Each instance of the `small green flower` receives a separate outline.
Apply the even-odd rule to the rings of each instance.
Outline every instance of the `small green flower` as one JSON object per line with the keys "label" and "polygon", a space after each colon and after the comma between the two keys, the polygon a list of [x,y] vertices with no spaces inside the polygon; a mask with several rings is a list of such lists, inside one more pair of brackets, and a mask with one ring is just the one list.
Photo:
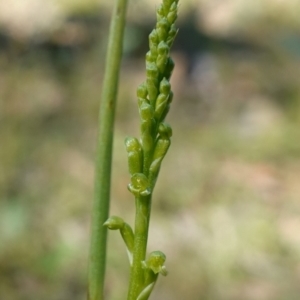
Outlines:
{"label": "small green flower", "polygon": [[166,257],[164,253],[160,251],[154,251],[152,252],[151,252],[147,260],[143,262],[143,265],[145,269],[150,269],[156,274],[160,273],[161,274],[165,277],[168,273],[164,264],[166,260]]}
{"label": "small green flower", "polygon": [[142,173],[135,173],[131,178],[131,182],[128,186],[129,191],[133,193],[136,196],[147,196],[151,194],[151,191],[147,177]]}
{"label": "small green flower", "polygon": [[127,137],[125,140],[125,144],[126,150],[128,154],[128,163],[129,171],[131,175],[142,172],[142,151],[141,146],[137,138],[131,137]]}

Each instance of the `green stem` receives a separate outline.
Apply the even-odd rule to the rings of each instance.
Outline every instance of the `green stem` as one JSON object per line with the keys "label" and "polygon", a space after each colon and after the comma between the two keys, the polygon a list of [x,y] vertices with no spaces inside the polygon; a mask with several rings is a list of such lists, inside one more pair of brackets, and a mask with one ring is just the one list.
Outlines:
{"label": "green stem", "polygon": [[131,269],[129,288],[128,295],[128,300],[136,300],[141,291],[143,287],[144,279],[144,270],[142,266],[141,262],[145,260],[146,254],[148,235],[150,217],[151,209],[151,195],[145,197],[136,197],[136,205],[135,228],[134,248],[133,255],[133,263]]}
{"label": "green stem", "polygon": [[95,186],[93,208],[92,212],[91,239],[89,259],[88,290],[88,300],[100,300],[104,299],[104,282],[105,276],[106,252],[107,228],[102,225],[107,220],[109,212],[110,192],[111,169],[113,134],[113,130],[116,102],[119,72],[122,54],[123,37],[124,33],[127,2],[129,0],[117,0],[115,3],[110,29],[105,71],[100,107],[99,120],[99,127],[95,176]]}

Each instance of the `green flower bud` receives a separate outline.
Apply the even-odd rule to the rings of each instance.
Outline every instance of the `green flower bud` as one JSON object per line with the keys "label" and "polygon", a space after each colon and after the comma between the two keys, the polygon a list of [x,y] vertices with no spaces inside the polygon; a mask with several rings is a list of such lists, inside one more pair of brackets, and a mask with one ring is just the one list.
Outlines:
{"label": "green flower bud", "polygon": [[142,172],[142,149],[138,139],[137,139],[133,137],[127,137],[125,140],[125,144],[126,150],[128,154],[128,163],[129,173],[132,175],[136,173]]}
{"label": "green flower bud", "polygon": [[167,96],[168,95],[169,95],[171,88],[170,82],[165,78],[164,77],[160,83],[160,87],[159,85],[160,94],[161,93]]}
{"label": "green flower bud", "polygon": [[168,35],[166,42],[167,43],[169,47],[171,47],[178,32],[178,30],[174,24],[172,24],[170,29]]}
{"label": "green flower bud", "polygon": [[168,57],[168,59],[167,64],[164,71],[164,75],[168,81],[169,80],[170,80],[173,70],[175,65],[171,57]]}
{"label": "green flower bud", "polygon": [[146,70],[148,66],[148,64],[155,63],[157,54],[157,49],[155,49],[155,52],[149,51],[146,53]]}
{"label": "green flower bud", "polygon": [[163,7],[164,6],[160,5],[157,10],[156,13],[156,17],[158,22],[165,16]]}
{"label": "green flower bud", "polygon": [[149,46],[152,52],[152,48],[156,49],[157,46],[159,42],[158,37],[158,35],[156,29],[153,29],[149,35]]}
{"label": "green flower bud", "polygon": [[168,34],[170,27],[168,20],[165,17],[163,18],[157,22],[156,29],[156,30],[158,37],[159,41],[165,41],[167,39],[168,35]]}
{"label": "green flower bud", "polygon": [[142,84],[138,86],[137,93],[138,106],[141,107],[143,103],[147,103],[148,102],[147,97],[148,91],[147,93],[147,88],[145,83],[142,83]]}
{"label": "green flower bud", "polygon": [[161,164],[164,158],[167,153],[171,143],[170,137],[172,136],[172,128],[166,123],[161,123],[158,128],[159,135],[157,139],[155,144],[155,148],[153,153],[152,160],[149,170],[149,181],[151,185],[152,189],[154,188],[159,172]]}
{"label": "green flower bud", "polygon": [[109,229],[114,230],[119,230],[123,240],[125,243],[127,250],[130,263],[131,265],[132,263],[132,254],[134,247],[134,234],[132,229],[129,224],[125,223],[123,219],[117,216],[111,216],[103,225],[108,227]]}
{"label": "green flower bud", "polygon": [[145,83],[143,83],[139,85],[137,89],[137,97],[139,98],[146,99],[147,97],[147,88]]}
{"label": "green flower bud", "polygon": [[178,2],[179,1],[173,1],[173,2],[170,7],[169,12],[177,11],[178,9],[178,4],[177,6]]}
{"label": "green flower bud", "polygon": [[151,105],[154,105],[155,102],[157,97],[158,92],[157,83],[157,79],[149,78],[148,77],[146,81],[147,83],[147,87],[149,98],[149,100]]}
{"label": "green flower bud", "polygon": [[146,74],[147,78],[157,79],[156,78],[158,77],[159,73],[158,69],[155,63],[147,63],[146,66]]}
{"label": "green flower bud", "polygon": [[102,225],[105,226],[109,229],[112,230],[120,230],[124,225],[124,220],[121,218],[117,216],[112,216]]}
{"label": "green flower bud", "polygon": [[159,43],[158,48],[158,53],[157,57],[156,62],[157,67],[160,73],[163,74],[167,65],[169,56],[169,46],[163,41]]}
{"label": "green flower bud", "polygon": [[161,137],[170,138],[172,135],[172,129],[170,125],[166,123],[160,123],[158,130],[159,133]]}
{"label": "green flower bud", "polygon": [[137,138],[133,137],[128,137],[125,139],[125,143],[126,151],[129,152],[135,151],[139,151],[141,150],[141,146]]}
{"label": "green flower bud", "polygon": [[158,46],[158,53],[159,55],[163,55],[168,56],[169,54],[170,47],[163,41],[161,41]]}
{"label": "green flower bud", "polygon": [[170,110],[171,105],[168,103],[164,110],[164,111],[160,118],[160,121],[163,121],[165,119],[167,115]]}
{"label": "green flower bud", "polygon": [[168,56],[166,55],[158,55],[157,58],[156,63],[159,70],[161,74],[163,74],[165,70],[167,64],[168,58]]}
{"label": "green flower bud", "polygon": [[153,155],[152,162],[149,169],[149,181],[151,185],[152,189],[153,189],[157,179],[160,169],[162,161],[166,154],[169,148],[171,142],[169,137],[166,136],[162,137],[161,136],[157,139],[156,143],[155,148]]}
{"label": "green flower bud", "polygon": [[177,7],[176,3],[173,2],[171,6],[168,14],[167,15],[167,19],[169,23],[169,24],[173,24],[177,18]]}
{"label": "green flower bud", "polygon": [[143,103],[141,107],[140,108],[140,115],[142,120],[146,121],[152,119],[154,116],[154,112],[153,107],[149,104],[147,103]]}
{"label": "green flower bud", "polygon": [[168,95],[162,94],[161,92],[157,98],[155,106],[155,119],[159,121],[164,113],[164,111],[166,107],[168,104]]}
{"label": "green flower bud", "polygon": [[141,173],[137,173],[131,176],[131,182],[128,186],[129,191],[133,193],[136,196],[147,196],[151,194],[151,191],[147,177],[143,174]]}
{"label": "green flower bud", "polygon": [[166,261],[166,257],[164,253],[160,251],[155,251],[151,252],[148,258],[144,264],[144,266],[145,266],[150,269],[155,273],[153,274],[157,274],[159,273],[165,276],[167,275],[167,271],[164,265],[165,261]]}
{"label": "green flower bud", "polygon": [[[160,85],[160,93],[158,97],[157,98],[155,108],[155,116],[156,120],[161,121],[163,121],[169,111],[170,107],[170,103],[172,102],[173,96],[173,92],[170,90],[171,88],[169,81],[164,78],[161,82]],[[162,96],[165,95],[166,97]]]}

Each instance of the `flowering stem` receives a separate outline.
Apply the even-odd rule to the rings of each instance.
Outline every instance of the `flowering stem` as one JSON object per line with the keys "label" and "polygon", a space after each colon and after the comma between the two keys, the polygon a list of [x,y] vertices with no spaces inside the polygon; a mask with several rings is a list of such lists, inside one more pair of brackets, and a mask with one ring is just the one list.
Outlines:
{"label": "flowering stem", "polygon": [[136,205],[135,228],[134,248],[133,255],[133,261],[131,269],[131,275],[130,279],[128,296],[128,300],[136,300],[142,289],[144,281],[144,271],[141,262],[145,260],[146,254],[148,235],[151,207],[151,195],[145,197],[141,196],[136,196]]}
{"label": "flowering stem", "polygon": [[97,151],[95,177],[95,186],[93,207],[92,214],[91,237],[89,260],[88,289],[88,300],[100,300],[104,299],[104,289],[106,257],[106,250],[107,230],[103,225],[107,219],[109,212],[110,190],[111,169],[113,134],[113,130],[116,102],[119,72],[122,54],[122,50],[126,11],[128,0],[116,0],[113,12],[110,30],[102,94],[101,98],[99,120],[99,127]]}
{"label": "flowering stem", "polygon": [[174,65],[169,53],[177,32],[174,22],[177,18],[178,0],[163,0],[161,5],[157,10],[157,22],[155,27],[149,36],[149,50],[146,56],[146,81],[138,87],[137,94],[141,124],[140,128],[141,134],[140,142],[134,138],[129,138],[124,142],[127,148],[129,168],[131,176],[131,182],[128,187],[135,196],[136,213],[135,218],[134,245],[132,253],[133,259],[131,267],[130,280],[127,300],[148,300],[157,279],[159,273],[163,275],[168,274],[164,265],[166,257],[161,251],[153,251],[147,260],[146,255],[149,225],[150,219],[152,194],[162,161],[167,152],[171,142],[172,130],[170,126],[164,122],[164,120],[169,110],[173,95],[169,81]]}
{"label": "flowering stem", "polygon": [[[128,156],[128,166],[131,177],[128,189],[135,197],[135,204],[136,212],[134,233],[129,224],[119,217],[113,216],[106,220],[101,219],[100,223],[97,223],[96,230],[98,234],[99,229],[98,225],[103,225],[112,230],[119,230],[125,243],[127,250],[131,267],[129,287],[127,300],[147,300],[153,289],[159,274],[166,276],[168,271],[164,265],[166,258],[165,254],[157,250],[152,252],[146,257],[148,234],[150,218],[152,195],[162,162],[170,146],[172,133],[172,129],[164,120],[169,110],[173,95],[169,81],[174,67],[174,63],[170,56],[170,49],[178,31],[174,23],[177,18],[178,0],[163,0],[156,13],[157,20],[156,25],[149,36],[149,50],[146,55],[146,80],[137,88],[137,96],[140,119],[140,139],[128,136],[125,140],[125,145]],[[91,252],[91,259],[99,253]],[[96,213],[95,218],[99,221],[99,217]]]}

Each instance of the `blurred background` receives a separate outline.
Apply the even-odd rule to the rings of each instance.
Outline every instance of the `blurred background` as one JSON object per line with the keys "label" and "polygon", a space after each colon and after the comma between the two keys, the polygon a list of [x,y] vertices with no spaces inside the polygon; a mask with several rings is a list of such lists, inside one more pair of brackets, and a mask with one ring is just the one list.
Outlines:
{"label": "blurred background", "polygon": [[[181,3],[178,24],[180,31],[172,52],[176,65],[172,82],[175,97],[167,120],[173,127],[172,145],[164,162],[154,195],[149,244],[149,251],[160,250],[167,254],[168,277],[160,277],[151,299],[176,300],[297,300],[300,294],[300,66],[300,2],[296,0],[263,0],[259,1],[237,0],[186,0]],[[89,235],[98,111],[112,1],[82,0],[0,0],[0,296],[2,300],[78,300],[85,299]],[[135,93],[136,87],[145,79],[144,56],[147,50],[147,36],[154,25],[155,9],[161,1],[131,0],[129,7],[115,129],[111,214],[123,217],[128,223],[133,224],[134,202],[126,187],[129,181],[124,138],[129,135],[139,136],[139,121]],[[129,270],[125,249],[118,233],[110,232],[109,236],[106,291],[109,300],[125,300]]]}

